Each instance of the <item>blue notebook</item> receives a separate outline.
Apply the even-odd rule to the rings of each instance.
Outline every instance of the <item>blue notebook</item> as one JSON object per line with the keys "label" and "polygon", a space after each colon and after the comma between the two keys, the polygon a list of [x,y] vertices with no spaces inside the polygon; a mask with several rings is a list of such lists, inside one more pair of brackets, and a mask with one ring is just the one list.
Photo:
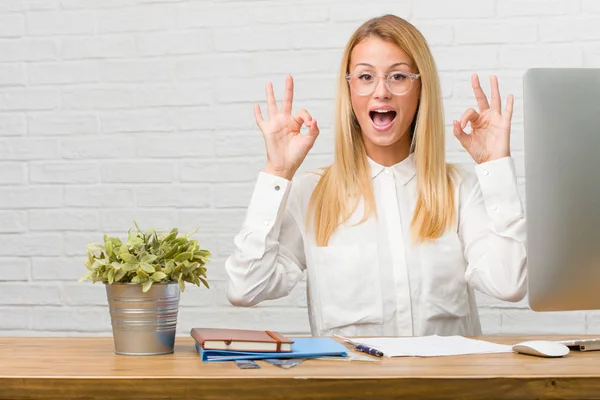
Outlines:
{"label": "blue notebook", "polygon": [[331,338],[293,338],[292,352],[249,352],[221,350],[204,350],[196,341],[196,348],[203,362],[225,361],[247,359],[254,359],[313,358],[325,356],[347,356],[347,348],[343,345]]}

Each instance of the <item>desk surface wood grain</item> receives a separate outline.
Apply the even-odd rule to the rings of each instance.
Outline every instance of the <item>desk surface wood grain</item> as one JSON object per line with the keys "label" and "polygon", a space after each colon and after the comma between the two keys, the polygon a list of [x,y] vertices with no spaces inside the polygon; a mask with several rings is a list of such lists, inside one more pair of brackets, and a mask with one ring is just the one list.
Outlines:
{"label": "desk surface wood grain", "polygon": [[[293,368],[286,370],[258,360],[262,369],[240,370],[233,362],[203,363],[196,352],[191,338],[177,337],[175,353],[161,356],[124,356],[115,354],[111,337],[99,338],[0,338],[0,399],[68,399],[72,398],[101,399],[285,399],[303,398],[320,399],[388,398],[469,399],[561,398],[572,399],[600,398],[600,352],[572,352],[564,358],[550,359],[517,354],[498,354],[424,358],[383,358],[375,362],[308,360]],[[509,344],[542,337],[490,337],[480,339]],[[560,339],[565,337],[545,335],[544,339]]]}

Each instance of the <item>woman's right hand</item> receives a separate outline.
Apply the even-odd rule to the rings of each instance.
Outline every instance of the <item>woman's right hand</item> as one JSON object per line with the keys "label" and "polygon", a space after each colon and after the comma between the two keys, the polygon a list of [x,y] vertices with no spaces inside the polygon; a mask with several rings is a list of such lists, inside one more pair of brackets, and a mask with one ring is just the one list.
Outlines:
{"label": "woman's right hand", "polygon": [[[280,111],[277,107],[271,82],[266,84],[266,91],[268,115],[268,121],[264,121],[259,104],[255,104],[255,114],[256,122],[263,134],[266,146],[267,156],[267,164],[265,172],[291,180],[312,147],[319,133],[317,123],[306,110],[302,109],[295,116],[291,115],[294,89],[292,76],[287,76],[284,96]],[[305,125],[310,129],[306,135],[300,134],[301,125]]]}

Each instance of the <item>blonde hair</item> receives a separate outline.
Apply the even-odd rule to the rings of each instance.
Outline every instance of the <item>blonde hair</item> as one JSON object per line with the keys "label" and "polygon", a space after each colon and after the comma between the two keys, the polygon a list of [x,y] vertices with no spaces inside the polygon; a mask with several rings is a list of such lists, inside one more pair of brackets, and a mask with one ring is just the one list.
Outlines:
{"label": "blonde hair", "polygon": [[412,58],[421,77],[420,103],[411,126],[412,132],[411,152],[415,153],[417,187],[418,195],[411,226],[411,235],[414,241],[419,242],[438,238],[455,223],[454,188],[451,179],[452,167],[445,162],[445,135],[442,98],[438,75],[434,60],[424,37],[413,25],[401,18],[393,15],[387,15],[369,20],[359,27],[347,43],[340,67],[336,107],[335,150],[333,164],[324,169],[309,202],[308,222],[313,218],[317,246],[326,246],[330,237],[339,225],[347,221],[355,211],[362,197],[364,204],[364,216],[358,223],[366,221],[368,217],[376,213],[370,170],[359,124],[351,104],[350,91],[345,77],[349,70],[350,55],[354,47],[368,37],[376,37],[395,44]]}

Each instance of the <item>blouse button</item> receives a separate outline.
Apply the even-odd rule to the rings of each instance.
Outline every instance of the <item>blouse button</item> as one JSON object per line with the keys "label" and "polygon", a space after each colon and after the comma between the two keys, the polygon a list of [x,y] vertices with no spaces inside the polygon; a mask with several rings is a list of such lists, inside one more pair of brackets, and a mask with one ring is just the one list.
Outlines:
{"label": "blouse button", "polygon": [[279,191],[280,190],[280,186],[279,185],[275,185],[274,188],[275,191]]}
{"label": "blouse button", "polygon": [[386,175],[389,175],[390,173],[389,169],[385,169],[384,172]]}

